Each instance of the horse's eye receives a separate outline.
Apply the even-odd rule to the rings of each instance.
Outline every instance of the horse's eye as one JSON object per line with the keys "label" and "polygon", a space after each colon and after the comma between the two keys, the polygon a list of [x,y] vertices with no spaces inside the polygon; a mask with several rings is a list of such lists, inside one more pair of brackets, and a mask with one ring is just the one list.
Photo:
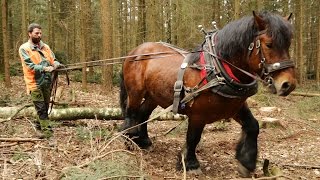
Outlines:
{"label": "horse's eye", "polygon": [[268,48],[272,48],[272,43],[266,43],[266,45]]}

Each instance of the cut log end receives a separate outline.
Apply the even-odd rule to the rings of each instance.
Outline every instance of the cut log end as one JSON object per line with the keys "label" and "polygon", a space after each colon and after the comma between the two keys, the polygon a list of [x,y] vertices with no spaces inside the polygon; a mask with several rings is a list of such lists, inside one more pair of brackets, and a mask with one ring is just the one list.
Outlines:
{"label": "cut log end", "polygon": [[260,123],[260,127],[264,129],[269,128],[280,128],[285,129],[284,125],[283,125],[279,119],[266,117],[262,119]]}

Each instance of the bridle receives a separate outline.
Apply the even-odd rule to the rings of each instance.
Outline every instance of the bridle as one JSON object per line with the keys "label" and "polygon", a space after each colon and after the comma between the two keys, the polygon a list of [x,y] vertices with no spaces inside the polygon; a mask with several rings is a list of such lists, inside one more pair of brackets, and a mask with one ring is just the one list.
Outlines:
{"label": "bridle", "polygon": [[261,69],[260,75],[259,75],[265,85],[270,86],[274,84],[274,81],[272,77],[272,73],[277,71],[295,66],[293,60],[289,59],[288,60],[284,60],[274,63],[267,63],[267,62],[262,49],[260,38],[261,35],[266,33],[267,31],[267,29],[258,32],[254,42],[250,43],[249,47],[248,48],[248,53],[247,57],[248,63],[254,48],[254,46],[257,50],[256,56],[257,55],[259,54],[260,58],[259,69]]}

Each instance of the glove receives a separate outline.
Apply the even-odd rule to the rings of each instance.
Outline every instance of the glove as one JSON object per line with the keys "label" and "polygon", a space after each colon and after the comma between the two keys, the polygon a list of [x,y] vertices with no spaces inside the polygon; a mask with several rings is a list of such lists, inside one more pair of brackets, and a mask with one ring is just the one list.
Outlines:
{"label": "glove", "polygon": [[64,65],[60,63],[61,64],[55,64],[53,65],[54,69],[58,69],[62,67],[64,67]]}
{"label": "glove", "polygon": [[44,67],[43,70],[45,72],[51,72],[56,69],[52,66],[46,66],[48,67]]}

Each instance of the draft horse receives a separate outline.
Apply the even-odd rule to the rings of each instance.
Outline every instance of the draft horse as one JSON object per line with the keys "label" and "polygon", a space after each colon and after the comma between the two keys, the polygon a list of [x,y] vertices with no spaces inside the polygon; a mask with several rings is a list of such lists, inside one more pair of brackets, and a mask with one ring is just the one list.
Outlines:
{"label": "draft horse", "polygon": [[[120,103],[125,119],[123,128],[128,129],[127,133],[142,149],[153,145],[148,136],[146,123],[134,128],[130,128],[147,120],[152,112],[158,105],[165,108],[173,104],[175,92],[179,92],[178,113],[188,115],[188,126],[186,138],[186,143],[182,152],[187,170],[200,170],[200,165],[195,153],[196,147],[200,140],[205,125],[223,119],[232,118],[242,126],[242,134],[236,149],[236,158],[239,162],[241,174],[247,176],[256,169],[257,149],[257,139],[259,132],[259,127],[246,102],[247,98],[257,92],[258,80],[263,81],[272,92],[280,96],[286,96],[296,88],[296,82],[294,64],[289,55],[289,49],[293,35],[293,28],[289,21],[290,16],[285,17],[265,11],[257,14],[253,11],[253,16],[248,16],[232,22],[216,32],[208,33],[209,37],[196,51],[190,53],[185,57],[183,51],[165,43],[147,42],[133,49],[123,63],[121,88],[120,93]],[[181,87],[177,87],[177,77],[182,74]],[[187,101],[183,102],[183,98],[191,94],[192,98]],[[181,167],[181,157],[177,167]],[[207,85],[208,88],[196,91]]]}

